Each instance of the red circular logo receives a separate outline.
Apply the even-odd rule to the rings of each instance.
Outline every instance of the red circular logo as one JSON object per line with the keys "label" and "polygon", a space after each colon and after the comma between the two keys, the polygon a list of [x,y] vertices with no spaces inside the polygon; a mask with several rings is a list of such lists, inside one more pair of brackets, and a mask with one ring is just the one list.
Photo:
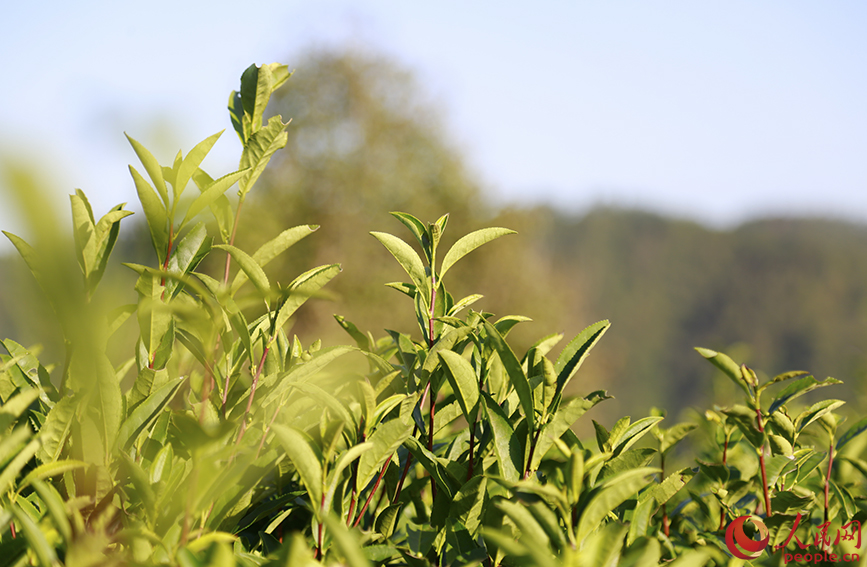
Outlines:
{"label": "red circular logo", "polygon": [[[763,522],[758,518],[754,516],[742,516],[732,521],[726,530],[725,538],[728,549],[735,557],[746,560],[758,558],[769,543],[769,533],[767,528]],[[758,532],[759,536],[762,540],[757,541],[748,537],[744,532],[744,524],[746,520],[752,522]]]}

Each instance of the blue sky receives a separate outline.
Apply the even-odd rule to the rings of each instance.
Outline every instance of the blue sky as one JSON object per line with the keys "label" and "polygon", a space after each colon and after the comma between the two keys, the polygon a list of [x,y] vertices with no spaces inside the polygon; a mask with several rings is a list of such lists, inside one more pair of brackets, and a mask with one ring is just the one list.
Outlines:
{"label": "blue sky", "polygon": [[[0,152],[8,159],[38,156],[55,164],[45,169],[58,196],[82,187],[91,197],[98,214],[122,200],[136,210],[134,190],[126,166],[136,161],[123,136],[124,131],[160,151],[162,161],[229,125],[225,104],[243,69],[251,63],[280,61],[296,68],[292,57],[314,44],[359,45],[388,54],[416,72],[427,96],[443,109],[449,134],[484,187],[501,202],[545,202],[580,212],[596,204],[638,206],[723,227],[764,215],[824,215],[867,222],[867,3],[845,0],[821,2],[799,0],[703,2],[678,1],[486,2],[305,2],[253,0],[242,3],[159,1],[139,3],[97,1],[16,3],[4,9],[4,32],[0,37],[0,93]],[[216,173],[234,170],[238,140],[228,131],[207,164]],[[14,216],[0,209],[0,227],[16,229]]]}

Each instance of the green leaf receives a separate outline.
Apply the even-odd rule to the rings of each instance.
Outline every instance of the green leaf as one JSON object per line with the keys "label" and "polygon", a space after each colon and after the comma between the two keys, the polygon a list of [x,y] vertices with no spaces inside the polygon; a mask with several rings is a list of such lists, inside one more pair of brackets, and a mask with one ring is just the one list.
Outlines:
{"label": "green leaf", "polygon": [[449,472],[436,456],[423,446],[416,438],[409,436],[405,441],[405,445],[410,452],[431,476],[448,498],[450,500],[454,497],[459,483]]}
{"label": "green leaf", "polygon": [[855,437],[867,430],[867,417],[864,417],[849,428],[838,440],[836,446],[837,451],[841,450],[845,445]]}
{"label": "green leaf", "polygon": [[475,231],[459,239],[450,249],[446,254],[442,262],[439,276],[441,280],[450,268],[459,260],[477,248],[488,242],[509,234],[517,234],[516,231],[508,229],[496,227],[486,228]]}
{"label": "green leaf", "polygon": [[331,535],[334,546],[340,554],[345,560],[346,567],[371,567],[371,563],[369,562],[364,554],[361,543],[356,535],[348,530],[346,526],[337,518],[330,514],[327,514],[324,519],[325,525]]}
{"label": "green leaf", "polygon": [[0,432],[5,432],[6,428],[20,418],[39,397],[39,391],[35,388],[28,388],[19,393],[0,406]]}
{"label": "green leaf", "polygon": [[626,451],[609,459],[600,470],[597,478],[597,482],[610,478],[620,473],[649,465],[657,453],[656,449],[648,448],[641,448],[633,450]]}
{"label": "green leaf", "polygon": [[68,438],[78,402],[73,396],[65,396],[49,411],[45,422],[40,430],[39,437],[42,443],[37,456],[43,463],[53,462],[59,459]]}
{"label": "green leaf", "polygon": [[168,241],[168,228],[169,220],[166,207],[159,199],[153,189],[131,164],[129,169],[134,181],[139,199],[142,205],[151,236],[152,242],[160,264],[164,262],[167,251]]}
{"label": "green leaf", "polygon": [[410,277],[417,290],[422,293],[423,302],[429,303],[431,295],[429,282],[424,265],[416,252],[404,241],[390,234],[378,232],[370,232],[387,249],[403,268]]}
{"label": "green leaf", "polygon": [[845,402],[840,400],[829,399],[823,400],[814,404],[800,414],[796,419],[795,423],[799,432],[812,423],[828,413],[845,404]]}
{"label": "green leaf", "polygon": [[[177,170],[176,178],[173,184],[174,202],[176,205],[181,195],[192,176],[198,169],[204,159],[210,151],[224,130],[210,136],[195,146],[183,160]],[[234,184],[234,179],[229,185]]]}
{"label": "green leaf", "polygon": [[168,405],[185,379],[181,377],[170,381],[159,388],[146,398],[139,406],[135,408],[124,422],[117,434],[117,447],[124,452],[152,422],[157,418],[159,413]]}
{"label": "green leaf", "polygon": [[412,429],[409,424],[405,424],[399,419],[395,419],[380,425],[366,441],[373,443],[373,448],[362,455],[357,468],[356,489],[360,491],[376,476],[385,461],[391,457],[397,450],[412,434]]}
{"label": "green leaf", "polygon": [[152,154],[138,142],[125,133],[127,138],[152,181],[163,201],[165,208],[168,208],[169,204],[168,194],[162,172],[162,168]]}
{"label": "green leaf", "polygon": [[807,376],[792,383],[779,393],[775,398],[768,411],[769,415],[773,413],[779,408],[788,402],[818,388],[838,384],[842,384],[842,382],[830,377],[823,381],[818,380],[812,376]]}
{"label": "green leaf", "polygon": [[751,395],[749,387],[743,375],[741,368],[731,358],[724,354],[708,349],[695,346],[695,350],[702,356],[723,372],[727,376],[745,392],[749,396]]}
{"label": "green leaf", "polygon": [[[286,230],[276,237],[263,245],[253,254],[252,258],[259,266],[264,267],[275,258],[299,241],[318,230],[319,225],[301,225]],[[234,294],[247,278],[247,275],[243,272],[239,272],[233,280],[231,288]]]}
{"label": "green leaf", "polygon": [[285,131],[287,124],[283,124],[281,116],[275,116],[269,119],[267,126],[253,133],[245,145],[240,162],[239,168],[248,171],[240,181],[239,186],[239,195],[243,199],[253,186],[267,165],[274,153],[285,146],[289,138]]}
{"label": "green leaf", "polygon": [[55,526],[68,546],[72,543],[72,530],[67,515],[63,500],[58,492],[52,485],[36,480],[33,484],[35,490],[44,504],[47,510],[47,514],[53,521]]}
{"label": "green leaf", "polygon": [[20,493],[25,488],[35,481],[62,474],[69,471],[78,469],[88,467],[88,463],[70,459],[69,460],[57,461],[44,464],[37,467],[28,473],[26,477],[19,483],[16,490]]}
{"label": "green leaf", "polygon": [[24,467],[36,453],[39,447],[39,442],[37,438],[29,442],[22,450],[18,452],[8,465],[0,472],[0,494],[4,494],[13,488],[15,480]]}
{"label": "green leaf", "polygon": [[425,245],[424,243],[426,231],[425,225],[417,218],[411,214],[400,212],[390,212],[390,214],[407,227],[424,250]]}
{"label": "green leaf", "polygon": [[354,446],[343,452],[333,469],[329,474],[325,496],[323,503],[323,509],[327,511],[331,509],[331,505],[343,472],[351,463],[357,459],[364,453],[374,448],[374,443],[370,442],[366,442]]}
{"label": "green leaf", "polygon": [[288,295],[278,310],[275,329],[280,329],[297,310],[302,305],[311,297],[335,277],[341,270],[340,263],[316,267],[298,276],[288,287]]}
{"label": "green leaf", "polygon": [[558,357],[554,367],[558,375],[557,381],[558,387],[558,392],[562,392],[565,387],[583,363],[590,351],[601,338],[611,325],[607,319],[589,326],[580,332],[563,350]]}
{"label": "green leaf", "polygon": [[612,439],[609,440],[612,446],[612,452],[616,455],[626,450],[651,430],[653,426],[664,419],[660,416],[651,416],[639,420],[631,424],[614,440],[612,431]]}
{"label": "green leaf", "polygon": [[693,423],[682,422],[684,423],[679,423],[664,431],[660,447],[660,453],[666,454],[693,430],[698,426]]}
{"label": "green leaf", "polygon": [[727,416],[727,421],[736,425],[750,444],[757,448],[761,448],[764,443],[765,435],[758,430],[756,422],[756,412],[742,405],[736,405],[721,412]]}
{"label": "green leaf", "polygon": [[650,482],[648,476],[659,471],[654,468],[644,467],[625,472],[608,479],[598,490],[588,503],[579,520],[576,534],[576,538],[579,543],[584,541],[586,537],[598,528],[607,515],[625,501],[637,493]]}
{"label": "green leaf", "polygon": [[640,499],[643,500],[652,496],[655,501],[657,506],[664,504],[669,500],[694,477],[696,473],[689,468],[685,468],[670,475],[653,489],[644,493]]}
{"label": "green leaf", "polygon": [[520,503],[507,500],[501,500],[496,503],[496,507],[506,514],[515,524],[518,528],[522,538],[544,548],[549,548],[551,544],[550,539],[545,531],[535,518],[531,512]]}
{"label": "green leaf", "polygon": [[247,276],[253,283],[263,297],[270,298],[270,283],[266,275],[261,267],[254,259],[245,252],[231,245],[214,245],[215,248],[226,250],[239,265]]}
{"label": "green leaf", "polygon": [[58,562],[55,552],[52,546],[48,544],[45,536],[33,520],[17,505],[13,505],[10,509],[20,527],[24,537],[28,543],[28,549],[32,550],[36,557],[39,563],[43,567],[54,567]]}
{"label": "green leaf", "polygon": [[536,416],[532,389],[520,363],[511,348],[497,329],[486,320],[484,324],[488,337],[488,342],[498,354],[512,385],[517,393],[526,418],[530,434],[534,433],[536,428]]}
{"label": "green leaf", "polygon": [[485,391],[481,392],[488,420],[493,436],[494,451],[499,465],[500,473],[505,479],[511,482],[515,482],[519,480],[522,468],[523,451],[508,418],[500,407]]}
{"label": "green leaf", "polygon": [[320,518],[320,509],[322,497],[322,468],[320,457],[314,449],[312,441],[305,433],[297,429],[279,424],[274,424],[273,429],[297,471],[310,496],[312,506],[317,518]]}
{"label": "green leaf", "polygon": [[180,225],[182,227],[184,226],[204,209],[212,204],[220,197],[246,173],[246,169],[228,174],[214,181],[197,196],[190,205]]}
{"label": "green leaf", "polygon": [[447,368],[447,375],[454,391],[458,396],[458,400],[468,422],[473,423],[478,410],[479,396],[479,388],[475,371],[467,360],[457,353],[452,351],[440,351],[439,355]]}
{"label": "green leaf", "polygon": [[530,468],[531,472],[537,470],[542,459],[554,443],[554,439],[559,439],[584,413],[603,400],[611,398],[603,391],[596,391],[583,398],[573,398],[559,408],[550,421],[541,430]]}

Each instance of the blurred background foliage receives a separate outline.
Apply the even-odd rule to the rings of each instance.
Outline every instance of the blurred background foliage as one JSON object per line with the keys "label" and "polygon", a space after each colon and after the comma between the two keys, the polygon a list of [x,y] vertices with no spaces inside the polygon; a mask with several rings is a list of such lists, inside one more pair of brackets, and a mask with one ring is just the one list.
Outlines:
{"label": "blurred background foliage", "polygon": [[[292,120],[287,147],[277,154],[247,204],[238,233],[241,249],[253,249],[284,228],[301,224],[320,224],[319,232],[297,245],[285,259],[268,267],[272,279],[285,283],[311,265],[340,262],[344,272],[331,283],[332,300],[311,303],[299,315],[294,329],[307,343],[320,335],[327,345],[350,341],[332,318],[335,312],[380,337],[386,328],[406,331],[415,328],[409,312],[392,306],[406,299],[382,284],[403,279],[401,270],[368,231],[402,232],[387,211],[407,211],[429,221],[450,212],[449,238],[486,226],[504,226],[520,233],[490,245],[450,271],[448,285],[457,298],[477,292],[486,296],[475,306],[501,315],[520,314],[534,319],[517,327],[513,336],[519,350],[554,330],[572,337],[589,324],[607,317],[614,326],[589,360],[575,389],[582,392],[604,387],[617,398],[595,411],[617,415],[646,415],[651,405],[664,406],[672,413],[705,401],[729,384],[714,382],[705,362],[691,350],[695,345],[717,348],[770,373],[797,368],[846,381],[834,396],[864,403],[867,392],[867,256],[867,227],[827,219],[760,219],[729,230],[713,230],[695,222],[631,210],[600,208],[579,215],[547,208],[504,208],[486,193],[448,136],[444,119],[410,72],[389,60],[370,54],[315,50],[290,62],[297,70],[268,109]],[[43,343],[49,351],[57,334],[31,306],[38,292],[18,256],[0,257],[0,335],[27,344]],[[114,257],[136,263],[152,254],[143,217],[135,215]],[[114,277],[133,276],[115,266]]]}

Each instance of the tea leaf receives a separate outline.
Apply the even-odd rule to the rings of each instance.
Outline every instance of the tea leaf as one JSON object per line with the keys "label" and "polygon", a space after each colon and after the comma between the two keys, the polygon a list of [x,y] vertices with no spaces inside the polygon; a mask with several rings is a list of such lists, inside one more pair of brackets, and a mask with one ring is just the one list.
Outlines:
{"label": "tea leaf", "polygon": [[309,494],[314,513],[318,519],[322,511],[320,507],[322,498],[322,467],[319,456],[312,445],[312,440],[303,432],[295,428],[274,423],[273,429],[297,471],[303,483]]}
{"label": "tea leaf", "polygon": [[534,407],[533,393],[526,375],[520,363],[511,348],[500,333],[493,325],[486,321],[484,325],[487,332],[487,338],[489,343],[498,354],[512,385],[517,393],[526,418],[530,435],[536,430],[536,418]]}
{"label": "tea leaf", "polygon": [[558,357],[554,367],[558,375],[557,381],[558,387],[558,392],[562,392],[568,383],[583,363],[590,351],[601,338],[611,325],[607,319],[589,326],[580,332],[563,350]]}
{"label": "tea leaf", "polygon": [[117,447],[124,452],[136,439],[157,417],[160,412],[166,407],[180,387],[185,378],[181,377],[170,381],[157,389],[135,408],[121,426],[117,434]]}
{"label": "tea leaf", "polygon": [[209,186],[205,187],[202,191],[193,201],[190,205],[179,227],[184,226],[204,209],[210,206],[244,175],[247,173],[247,170],[241,170],[226,175],[212,182]]}
{"label": "tea leaf", "polygon": [[470,422],[474,421],[478,409],[479,395],[479,388],[475,371],[467,360],[457,353],[452,351],[439,351],[439,355],[447,368],[447,375],[454,391],[458,394],[458,398],[465,417]]}
{"label": "tea leaf", "polygon": [[446,254],[442,262],[439,276],[441,280],[450,268],[459,260],[477,248],[488,242],[509,234],[517,234],[517,232],[509,229],[495,227],[490,228],[486,228],[475,231],[459,239],[450,249]]}
{"label": "tea leaf", "polygon": [[788,386],[776,396],[768,411],[771,414],[788,402],[818,388],[838,384],[842,384],[842,382],[833,378],[827,378],[821,382],[812,376],[808,376],[798,380]]}
{"label": "tea leaf", "polygon": [[270,296],[270,282],[259,264],[250,256],[245,252],[231,245],[215,245],[213,247],[227,251],[238,264],[260,293],[267,300]]}
{"label": "tea leaf", "polygon": [[[224,129],[219,132],[210,136],[195,146],[182,161],[177,169],[176,176],[173,186],[174,206],[176,206],[179,199],[185,188],[192,176],[199,168],[202,162],[224,131]],[[217,183],[225,183],[225,181],[217,180]],[[230,186],[234,183],[234,179],[229,185]],[[197,199],[202,197],[201,194]]]}
{"label": "tea leaf", "polygon": [[279,115],[270,118],[266,127],[258,129],[258,124],[255,126],[258,130],[253,133],[244,145],[244,150],[240,162],[239,169],[246,172],[239,182],[239,196],[243,199],[252,188],[275,152],[286,145],[288,137],[285,131],[287,124],[283,123]]}
{"label": "tea leaf", "polygon": [[751,395],[749,387],[743,375],[741,368],[731,358],[724,354],[709,349],[698,347],[694,347],[697,352],[719,369],[735,383],[749,396]]}
{"label": "tea leaf", "polygon": [[371,232],[371,234],[388,250],[410,277],[417,290],[421,292],[423,300],[428,303],[431,295],[430,288],[430,283],[423,264],[417,253],[404,241],[390,234],[378,232]]}
{"label": "tea leaf", "polygon": [[168,238],[168,228],[169,220],[166,207],[159,199],[154,191],[134,167],[130,165],[129,169],[134,181],[139,199],[141,203],[149,229],[152,241],[159,263],[163,263],[167,252]]}
{"label": "tea leaf", "polygon": [[391,457],[412,433],[412,428],[400,420],[392,420],[379,426],[366,441],[373,443],[373,448],[362,455],[358,465],[356,487],[360,491],[372,480],[387,459]]}
{"label": "tea leaf", "polygon": [[510,482],[516,482],[520,477],[520,472],[523,468],[522,460],[523,451],[508,418],[500,407],[486,392],[482,391],[481,395],[483,399],[487,417],[493,436],[493,444],[501,475]]}
{"label": "tea leaf", "polygon": [[617,507],[640,490],[650,482],[648,476],[659,471],[654,468],[644,467],[625,472],[608,479],[591,499],[582,513],[577,527],[576,538],[579,543],[599,527],[606,516]]}
{"label": "tea leaf", "polygon": [[854,424],[839,438],[835,448],[838,451],[854,438],[867,430],[867,416]]}
{"label": "tea leaf", "polygon": [[164,210],[168,208],[169,204],[168,194],[161,167],[154,157],[145,147],[125,133],[127,138],[152,181],[164,203]]}

